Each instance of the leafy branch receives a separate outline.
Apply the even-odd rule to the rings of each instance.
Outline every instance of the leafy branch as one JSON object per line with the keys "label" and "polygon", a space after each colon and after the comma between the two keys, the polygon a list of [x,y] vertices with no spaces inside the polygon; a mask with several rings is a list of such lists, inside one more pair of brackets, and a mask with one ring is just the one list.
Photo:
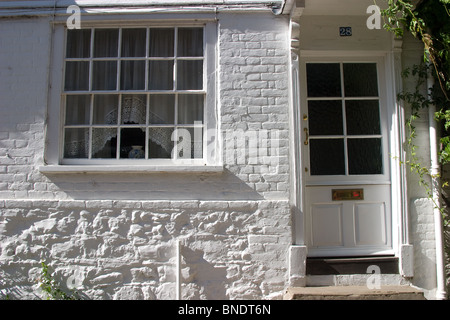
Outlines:
{"label": "leafy branch", "polygon": [[[417,137],[417,133],[414,123],[420,116],[420,109],[428,108],[431,104],[436,106],[435,120],[441,123],[441,130],[439,160],[442,165],[450,163],[450,40],[450,0],[421,0],[415,5],[409,0],[385,0],[387,8],[381,11],[384,22],[384,28],[392,33],[397,37],[403,37],[405,32],[409,32],[412,36],[423,43],[424,48],[423,57],[423,63],[404,70],[401,76],[406,77],[413,76],[416,81],[414,89],[400,93],[397,98],[411,106],[411,114],[406,123],[409,133],[407,140],[409,148],[409,158],[405,163],[410,167],[411,171],[416,173],[419,178],[419,184],[423,186],[428,197],[434,201],[433,192],[428,178],[441,178],[440,175],[433,175],[427,167],[422,165],[417,154],[418,147],[413,143]],[[426,88],[428,74],[433,76],[437,85],[432,88]],[[445,220],[444,209],[438,203],[434,203],[435,207],[439,208]],[[448,182],[444,181],[443,186],[448,186]],[[427,89],[425,94],[423,88]],[[450,222],[445,221],[446,225]]]}
{"label": "leafy branch", "polygon": [[49,300],[79,300],[79,299],[75,292],[72,294],[68,294],[60,289],[60,284],[54,279],[52,274],[50,274],[48,265],[42,261],[41,264],[41,275],[39,279],[40,285],[41,290],[46,294],[46,299]]}

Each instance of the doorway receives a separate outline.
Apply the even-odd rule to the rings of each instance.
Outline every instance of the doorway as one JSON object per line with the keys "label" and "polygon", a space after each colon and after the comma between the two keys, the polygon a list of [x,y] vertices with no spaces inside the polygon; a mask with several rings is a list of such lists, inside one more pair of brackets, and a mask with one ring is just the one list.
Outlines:
{"label": "doorway", "polygon": [[304,188],[305,238],[309,257],[333,257],[387,255],[393,254],[392,245],[391,182],[389,154],[389,132],[387,115],[386,96],[381,84],[384,79],[384,63],[382,58],[336,58],[328,59],[313,57],[302,59],[300,67],[301,106],[300,104],[301,120],[302,175]]}

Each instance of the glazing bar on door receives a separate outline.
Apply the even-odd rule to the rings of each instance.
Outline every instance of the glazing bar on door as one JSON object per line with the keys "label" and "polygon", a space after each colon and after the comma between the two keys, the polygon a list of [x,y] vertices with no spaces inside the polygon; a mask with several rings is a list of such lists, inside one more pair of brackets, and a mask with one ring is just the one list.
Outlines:
{"label": "glazing bar on door", "polygon": [[364,189],[333,189],[332,192],[332,200],[334,201],[355,200],[364,200]]}

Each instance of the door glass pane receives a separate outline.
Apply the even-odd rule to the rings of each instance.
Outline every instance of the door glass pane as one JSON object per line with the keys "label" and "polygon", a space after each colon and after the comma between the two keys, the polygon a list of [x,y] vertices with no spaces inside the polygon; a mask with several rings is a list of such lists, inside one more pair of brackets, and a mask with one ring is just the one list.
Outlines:
{"label": "door glass pane", "polygon": [[370,138],[364,139],[348,139],[348,149],[349,175],[383,174],[382,153],[381,138]]}
{"label": "door glass pane", "polygon": [[119,29],[96,29],[94,36],[94,57],[118,57],[118,41]]}
{"label": "door glass pane", "polygon": [[154,61],[149,61],[149,90],[173,90],[173,80],[174,60],[156,60]]}
{"label": "door glass pane", "polygon": [[310,135],[342,135],[343,133],[342,100],[336,100],[328,101],[324,101],[308,101],[308,108],[309,130]]}
{"label": "door glass pane", "polygon": [[90,105],[91,95],[68,95],[66,98],[66,102],[65,123],[67,125],[85,125],[89,124],[90,118]]}
{"label": "door glass pane", "polygon": [[145,61],[121,61],[121,83],[120,85],[122,90],[145,90]]}
{"label": "door glass pane", "polygon": [[149,45],[149,57],[174,57],[174,29],[160,28],[150,28]]}
{"label": "door glass pane", "polygon": [[309,143],[310,145],[310,163],[311,175],[345,175],[345,167],[344,144],[344,139],[310,139]]}
{"label": "door glass pane", "polygon": [[374,97],[378,96],[377,71],[376,63],[345,63],[343,67],[344,73],[344,82],[345,96],[348,97],[368,97],[366,96]]}
{"label": "door glass pane", "polygon": [[339,63],[310,63],[306,65],[307,71],[307,87],[308,97],[341,97],[341,88],[340,65]]}
{"label": "door glass pane", "polygon": [[81,29],[79,30],[67,30],[67,41],[66,58],[90,58],[91,29]]}
{"label": "door glass pane", "polygon": [[93,77],[92,90],[115,90],[117,85],[117,61],[93,61]]}
{"label": "door glass pane", "polygon": [[146,29],[122,29],[122,36],[121,57],[145,57],[146,53]]}
{"label": "door glass pane", "polygon": [[349,100],[345,102],[346,108],[346,112],[347,134],[352,135],[376,134],[380,134],[380,123],[379,104],[378,100]]}
{"label": "door glass pane", "polygon": [[95,95],[94,98],[93,121],[93,124],[104,125],[117,125],[118,119],[118,95]]}

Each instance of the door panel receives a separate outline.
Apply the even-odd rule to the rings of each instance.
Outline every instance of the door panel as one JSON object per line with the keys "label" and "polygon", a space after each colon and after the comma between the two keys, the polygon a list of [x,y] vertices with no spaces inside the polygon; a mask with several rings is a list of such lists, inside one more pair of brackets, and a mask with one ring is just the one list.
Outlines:
{"label": "door panel", "polygon": [[315,204],[311,206],[311,222],[312,236],[311,240],[312,246],[318,247],[323,246],[343,246],[342,219],[342,215],[343,211],[342,204]]}
{"label": "door panel", "polygon": [[370,203],[366,204],[355,204],[354,208],[355,230],[355,246],[370,245],[378,245],[383,246],[387,244],[386,231],[386,208],[384,203]]}

